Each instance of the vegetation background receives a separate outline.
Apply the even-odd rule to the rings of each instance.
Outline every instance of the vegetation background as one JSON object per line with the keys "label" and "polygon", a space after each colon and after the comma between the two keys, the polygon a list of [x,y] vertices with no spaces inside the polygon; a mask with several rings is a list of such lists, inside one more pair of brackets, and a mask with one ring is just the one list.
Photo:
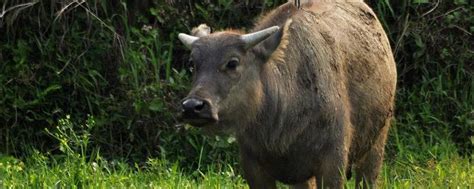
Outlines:
{"label": "vegetation background", "polygon": [[[189,52],[177,41],[177,33],[190,31],[193,27],[205,22],[215,30],[232,27],[247,30],[258,16],[285,2],[281,0],[248,1],[220,0],[195,1],[191,0],[107,0],[0,0],[0,185],[8,187],[43,186],[123,186],[176,188],[198,186],[204,187],[242,187],[243,181],[239,174],[236,145],[232,137],[203,136],[199,131],[179,123],[177,102],[183,97],[190,84],[190,71],[187,62]],[[399,76],[396,115],[387,146],[386,164],[383,173],[382,185],[406,187],[421,186],[474,186],[474,167],[472,163],[474,146],[474,6],[471,0],[365,0],[378,15],[390,39],[397,62]]]}

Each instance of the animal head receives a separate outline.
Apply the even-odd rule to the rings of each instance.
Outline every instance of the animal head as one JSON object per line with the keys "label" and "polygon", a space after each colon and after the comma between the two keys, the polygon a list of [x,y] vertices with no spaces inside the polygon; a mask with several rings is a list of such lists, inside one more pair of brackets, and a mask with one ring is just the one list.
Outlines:
{"label": "animal head", "polygon": [[195,126],[224,125],[218,123],[237,123],[242,122],[256,116],[258,109],[260,105],[263,91],[260,79],[260,71],[262,66],[267,60],[269,53],[266,51],[264,46],[258,47],[261,43],[272,36],[280,30],[278,26],[271,27],[255,32],[247,34],[236,31],[226,31],[211,33],[209,28],[202,25],[193,31],[194,35],[188,35],[183,33],[179,34],[179,38],[184,45],[191,50],[190,58],[190,62],[194,67],[192,88],[188,95],[181,102],[183,118],[188,123]]}

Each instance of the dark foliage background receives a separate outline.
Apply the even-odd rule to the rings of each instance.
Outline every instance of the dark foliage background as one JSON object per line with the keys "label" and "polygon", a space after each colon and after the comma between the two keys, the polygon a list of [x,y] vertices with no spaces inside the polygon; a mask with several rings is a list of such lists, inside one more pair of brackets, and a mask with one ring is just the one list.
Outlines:
{"label": "dark foliage background", "polygon": [[[118,0],[103,1],[93,0],[44,1],[34,0],[0,0],[0,153],[12,154],[20,157],[33,148],[52,154],[59,152],[58,141],[45,131],[56,127],[60,119],[67,119],[80,125],[92,119],[96,122],[92,128],[76,127],[77,133],[87,129],[90,134],[91,151],[98,150],[105,157],[139,161],[150,157],[163,156],[195,167],[196,157],[205,154],[204,163],[213,163],[236,157],[232,138],[204,137],[198,131],[178,123],[176,104],[185,93],[190,82],[187,61],[187,50],[176,40],[177,32],[188,32],[193,27],[205,22],[216,30],[224,28],[250,28],[257,16],[285,2],[284,0],[250,1],[215,0],[211,1],[151,0],[136,1]],[[396,143],[402,140],[424,140],[433,143],[446,136],[455,141],[461,154],[472,153],[474,141],[474,64],[473,60],[474,6],[470,0],[402,0],[394,2],[370,0],[368,2],[378,15],[389,35],[397,61],[399,80],[397,103],[396,124],[392,130],[388,148],[389,157],[397,154]]]}

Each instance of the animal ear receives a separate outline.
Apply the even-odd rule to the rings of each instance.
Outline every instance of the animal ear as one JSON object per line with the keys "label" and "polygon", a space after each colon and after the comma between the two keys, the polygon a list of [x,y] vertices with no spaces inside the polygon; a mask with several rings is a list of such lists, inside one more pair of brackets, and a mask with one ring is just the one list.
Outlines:
{"label": "animal ear", "polygon": [[208,36],[211,32],[211,28],[205,24],[201,24],[197,27],[193,28],[191,33],[193,36],[200,37]]}
{"label": "animal ear", "polygon": [[254,53],[256,53],[258,57],[262,57],[263,58],[267,61],[273,56],[278,59],[282,59],[284,56],[284,49],[286,49],[289,42],[290,31],[289,31],[292,21],[292,19],[288,19],[285,23],[282,29],[279,30],[264,41],[257,47],[252,49]]}
{"label": "animal ear", "polygon": [[193,43],[199,39],[199,37],[192,36],[187,34],[181,33],[178,36],[178,37],[183,44],[189,49],[191,49]]}
{"label": "animal ear", "polygon": [[280,27],[278,26],[273,26],[253,33],[247,34],[241,36],[241,40],[245,43],[245,48],[248,49],[252,48],[253,47],[264,40],[271,36],[273,34],[280,30]]}

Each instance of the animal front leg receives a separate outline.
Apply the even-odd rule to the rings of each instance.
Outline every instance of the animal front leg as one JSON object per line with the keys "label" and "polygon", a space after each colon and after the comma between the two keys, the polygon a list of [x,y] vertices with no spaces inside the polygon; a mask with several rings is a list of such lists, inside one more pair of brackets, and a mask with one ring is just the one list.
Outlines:
{"label": "animal front leg", "polygon": [[333,166],[335,167],[329,169],[323,170],[316,176],[317,186],[318,189],[338,189],[338,188],[342,189],[345,181],[345,175],[342,166]]}
{"label": "animal front leg", "polygon": [[250,189],[276,189],[276,180],[272,177],[257,163],[255,159],[245,153],[241,152],[241,162],[244,174],[244,178],[248,183]]}
{"label": "animal front leg", "polygon": [[291,189],[316,189],[316,182],[315,177],[313,177],[308,180],[302,183],[297,184],[293,185],[290,186]]}

